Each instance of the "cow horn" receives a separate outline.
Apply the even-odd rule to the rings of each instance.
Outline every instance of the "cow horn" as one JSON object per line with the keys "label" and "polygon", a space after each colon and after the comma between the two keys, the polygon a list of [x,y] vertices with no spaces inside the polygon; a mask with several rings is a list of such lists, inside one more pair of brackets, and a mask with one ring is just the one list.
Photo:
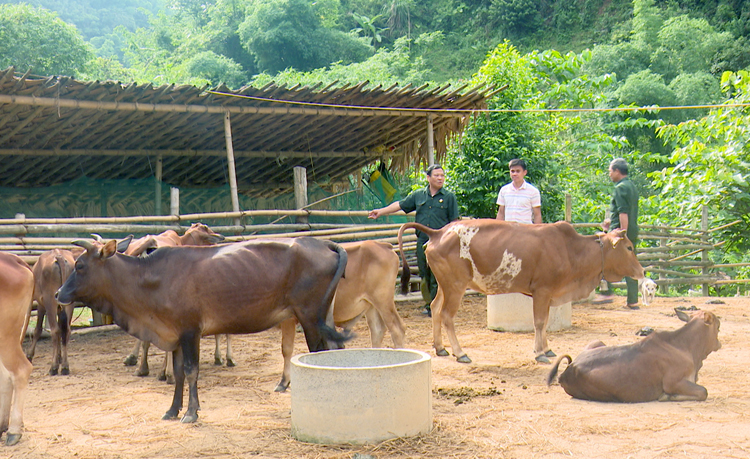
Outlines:
{"label": "cow horn", "polygon": [[91,233],[92,238],[96,241],[102,243],[104,243],[103,237],[98,234],[94,233]]}
{"label": "cow horn", "polygon": [[86,250],[90,250],[95,248],[94,244],[89,240],[81,239],[83,240],[75,240],[70,243],[74,245],[85,248]]}

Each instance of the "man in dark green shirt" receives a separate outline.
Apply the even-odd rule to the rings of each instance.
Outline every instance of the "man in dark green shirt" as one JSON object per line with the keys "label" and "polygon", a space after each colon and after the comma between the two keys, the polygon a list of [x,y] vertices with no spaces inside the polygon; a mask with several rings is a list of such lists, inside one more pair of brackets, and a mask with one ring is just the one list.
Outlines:
{"label": "man in dark green shirt", "polygon": [[[414,191],[401,201],[394,202],[385,207],[372,210],[368,216],[373,219],[402,210],[406,213],[416,211],[415,221],[433,229],[439,229],[452,221],[457,220],[459,216],[457,201],[454,194],[444,189],[445,175],[441,166],[436,164],[429,167],[426,171],[428,184],[425,188]],[[425,309],[427,314],[431,316],[430,304],[437,294],[437,283],[428,266],[424,252],[424,246],[429,240],[426,234],[417,230],[417,253],[418,267],[423,287],[422,291],[426,304]]]}
{"label": "man in dark green shirt", "polygon": [[[636,247],[639,231],[637,223],[638,213],[638,193],[635,186],[628,176],[628,164],[623,158],[617,158],[610,163],[609,170],[609,175],[615,186],[609,212],[610,217],[603,222],[602,227],[605,231],[621,228],[626,230],[626,236]],[[638,309],[638,280],[626,277],[627,293],[627,307],[631,309]],[[608,290],[593,301],[596,303],[611,302],[612,290],[608,283]]]}

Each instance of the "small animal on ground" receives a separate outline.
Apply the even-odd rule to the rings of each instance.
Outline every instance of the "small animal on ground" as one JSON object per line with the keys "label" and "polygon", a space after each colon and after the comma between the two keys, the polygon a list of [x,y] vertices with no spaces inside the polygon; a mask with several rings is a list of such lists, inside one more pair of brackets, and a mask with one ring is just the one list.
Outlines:
{"label": "small animal on ground", "polygon": [[485,294],[520,293],[533,297],[533,315],[535,334],[533,351],[537,362],[550,363],[549,357],[556,356],[547,343],[546,331],[550,307],[587,297],[603,278],[611,282],[619,281],[624,277],[643,278],[643,269],[636,257],[633,246],[622,229],[586,236],[577,233],[567,221],[550,224],[525,224],[488,219],[456,220],[437,231],[415,222],[403,224],[398,233],[399,248],[402,260],[402,291],[409,283],[410,272],[403,250],[402,236],[406,229],[414,228],[427,234],[430,238],[424,253],[438,284],[437,294],[431,305],[433,326],[433,345],[438,356],[449,356],[442,342],[441,327],[445,327],[453,353],[461,363],[470,363],[470,359],[460,346],[454,330],[454,319],[467,287]]}
{"label": "small animal on ground", "polygon": [[645,278],[639,280],[639,288],[641,295],[642,302],[645,306],[649,306],[654,300],[657,288],[657,284],[651,279],[647,277],[643,277]]}
{"label": "small animal on ground", "polygon": [[16,445],[22,437],[23,423],[23,408],[29,380],[33,368],[31,363],[23,353],[22,343],[29,322],[34,288],[34,278],[31,267],[18,256],[0,251],[0,423],[0,435],[7,432],[5,441],[8,446]]}
{"label": "small animal on ground", "polygon": [[697,311],[689,314],[676,308],[677,317],[687,323],[675,331],[655,331],[637,343],[618,346],[606,346],[600,341],[591,342],[574,362],[569,355],[562,355],[552,368],[547,379],[548,386],[553,382],[562,361],[566,359],[569,364],[559,378],[559,383],[568,394],[575,398],[603,402],[623,402],[627,403],[657,401],[704,401],[707,397],[707,389],[697,383],[698,373],[708,355],[722,347],[719,338],[720,320],[710,311]]}

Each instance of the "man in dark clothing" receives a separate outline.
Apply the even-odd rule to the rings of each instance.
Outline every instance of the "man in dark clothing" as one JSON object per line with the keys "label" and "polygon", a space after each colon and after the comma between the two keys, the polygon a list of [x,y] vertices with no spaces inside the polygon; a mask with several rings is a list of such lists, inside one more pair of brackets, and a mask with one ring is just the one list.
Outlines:
{"label": "man in dark clothing", "polygon": [[[610,179],[615,183],[614,192],[609,211],[610,218],[605,220],[602,224],[602,228],[606,231],[620,228],[625,229],[628,238],[636,247],[639,231],[637,223],[638,213],[638,193],[635,186],[628,176],[628,164],[623,158],[617,158],[610,163],[609,170]],[[627,293],[627,307],[631,309],[638,309],[638,280],[626,277]],[[608,289],[595,299],[594,303],[612,302],[612,289],[608,282]]]}
{"label": "man in dark clothing", "polygon": [[[425,188],[414,191],[401,201],[394,202],[385,207],[372,210],[369,214],[369,218],[376,219],[381,216],[387,215],[402,210],[406,213],[416,211],[415,221],[430,228],[439,229],[452,221],[457,220],[459,216],[457,201],[454,194],[444,189],[445,175],[441,166],[436,164],[429,167],[426,171],[428,184]],[[418,267],[423,286],[422,291],[426,304],[425,309],[427,314],[431,316],[430,304],[437,294],[437,283],[428,266],[424,251],[424,246],[429,240],[426,234],[417,231],[417,252]]]}

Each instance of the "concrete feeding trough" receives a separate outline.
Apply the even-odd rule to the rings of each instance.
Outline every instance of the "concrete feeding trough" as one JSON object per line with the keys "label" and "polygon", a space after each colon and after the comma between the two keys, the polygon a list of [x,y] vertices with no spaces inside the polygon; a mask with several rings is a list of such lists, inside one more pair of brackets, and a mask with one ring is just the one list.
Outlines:
{"label": "concrete feeding trough", "polygon": [[405,349],[344,349],[295,355],[291,362],[291,434],[295,439],[306,442],[325,444],[361,444],[376,443],[392,438],[413,436],[430,432],[432,427],[431,360],[429,355],[420,351]]}
{"label": "concrete feeding trough", "polygon": [[[496,331],[517,332],[534,332],[533,317],[533,301],[531,297],[517,293],[487,295],[487,318],[488,328]],[[550,308],[547,331],[556,331],[572,327],[572,304],[568,302],[561,305]]]}

